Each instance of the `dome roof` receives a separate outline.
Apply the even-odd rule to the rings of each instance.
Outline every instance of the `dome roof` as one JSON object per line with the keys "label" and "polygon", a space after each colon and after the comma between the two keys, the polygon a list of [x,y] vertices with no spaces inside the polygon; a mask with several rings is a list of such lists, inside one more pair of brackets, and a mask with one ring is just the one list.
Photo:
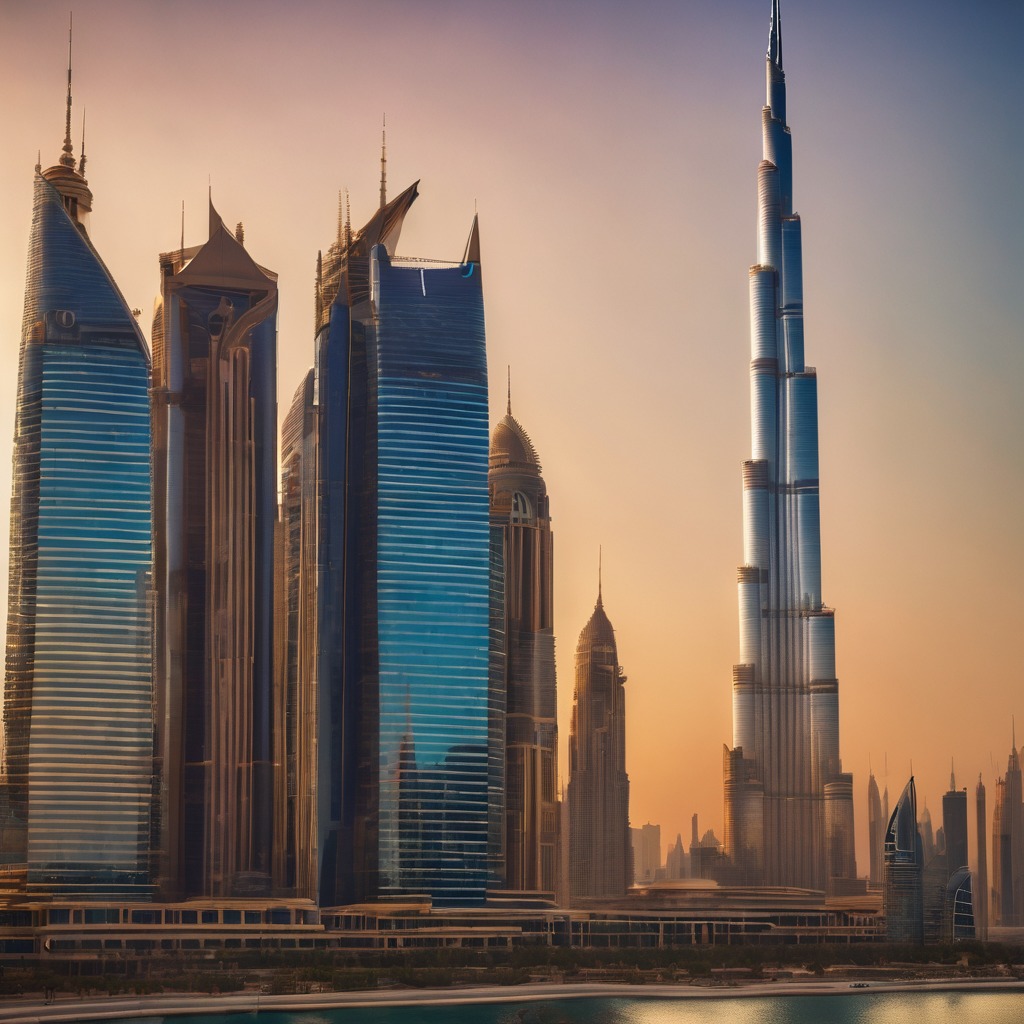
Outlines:
{"label": "dome roof", "polygon": [[489,461],[492,468],[510,465],[533,467],[540,471],[539,460],[535,449],[524,429],[509,411],[506,415],[495,427],[491,437]]}

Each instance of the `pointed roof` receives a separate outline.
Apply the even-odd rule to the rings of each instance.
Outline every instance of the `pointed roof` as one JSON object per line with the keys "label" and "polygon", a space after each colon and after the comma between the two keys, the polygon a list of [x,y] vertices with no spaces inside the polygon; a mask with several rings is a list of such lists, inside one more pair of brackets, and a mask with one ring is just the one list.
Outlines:
{"label": "pointed roof", "polygon": [[773,0],[769,41],[766,57],[781,69],[783,65],[782,54],[782,36],[779,0]]}
{"label": "pointed roof", "polygon": [[276,275],[263,269],[254,261],[234,234],[227,229],[211,201],[209,205],[209,240],[197,250],[190,260],[176,276],[177,282],[184,285],[204,285],[215,279],[221,286],[238,288],[245,291],[271,288],[276,280]]}
{"label": "pointed roof", "polygon": [[598,592],[594,611],[581,632],[577,646],[577,651],[599,644],[608,644],[615,645],[614,631],[603,606],[601,570],[599,555],[599,569]]}
{"label": "pointed roof", "polygon": [[471,230],[467,243],[463,261],[464,264],[481,264],[478,216],[474,214]]}
{"label": "pointed roof", "polygon": [[83,125],[83,162],[77,170],[71,138],[72,92],[72,75],[71,54],[72,26],[69,22],[69,43],[65,133],[61,156],[56,164],[41,172],[43,177],[52,184],[65,199],[71,201],[65,204],[80,229],[85,229],[80,216],[91,212],[93,196],[83,175],[84,165],[84,121]]}

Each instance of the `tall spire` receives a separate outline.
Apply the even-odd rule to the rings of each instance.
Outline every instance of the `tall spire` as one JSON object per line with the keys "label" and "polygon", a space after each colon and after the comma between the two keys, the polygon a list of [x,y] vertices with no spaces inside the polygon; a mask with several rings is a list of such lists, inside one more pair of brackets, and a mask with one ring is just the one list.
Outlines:
{"label": "tall spire", "polygon": [[951,771],[950,792],[956,792],[956,784],[953,758],[951,758]]}
{"label": "tall spire", "polygon": [[338,196],[337,231],[337,242],[339,246],[343,246],[344,234],[344,226],[345,222],[344,215],[344,191],[339,189]]}
{"label": "tall spire", "polygon": [[380,208],[383,209],[386,205],[387,200],[386,197],[386,113],[382,118],[382,138],[381,161],[380,200]]}
{"label": "tall spire", "polygon": [[72,97],[72,46],[73,18],[69,13],[69,42],[66,111],[66,128],[63,149],[59,163],[73,169],[75,165],[71,135]]}
{"label": "tall spire", "polygon": [[599,572],[597,606],[599,607],[603,607],[602,591],[602,548],[599,544]]}
{"label": "tall spire", "polygon": [[78,173],[84,176],[84,174],[86,163],[85,140],[86,119],[84,107],[83,109],[82,134],[82,139],[80,157],[78,169]]}
{"label": "tall spire", "polygon": [[779,0],[773,0],[769,43],[766,57],[781,69],[782,65],[782,35],[780,13]]}
{"label": "tall spire", "polygon": [[510,363],[507,367],[507,415],[511,416],[512,412],[511,407],[511,386]]}
{"label": "tall spire", "polygon": [[345,212],[344,235],[344,242],[346,251],[352,246],[352,228],[351,223],[350,200],[348,188],[346,187],[344,191],[345,197]]}

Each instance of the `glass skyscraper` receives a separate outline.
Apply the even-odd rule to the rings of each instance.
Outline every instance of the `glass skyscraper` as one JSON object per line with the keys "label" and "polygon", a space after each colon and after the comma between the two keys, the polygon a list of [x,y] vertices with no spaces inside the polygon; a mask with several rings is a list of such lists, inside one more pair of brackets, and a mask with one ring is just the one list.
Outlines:
{"label": "glass skyscraper", "polygon": [[886,921],[886,937],[889,942],[921,944],[924,940],[924,908],[922,871],[924,858],[922,841],[917,821],[916,788],[912,776],[898,800],[886,827],[884,842],[884,875],[883,904]]}
{"label": "glass skyscraper", "polygon": [[831,889],[840,877],[854,878],[852,776],[841,772],[833,612],[822,601],[820,544],[816,373],[804,360],[801,223],[793,208],[791,133],[786,121],[786,92],[778,0],[774,0],[766,64],[767,100],[762,112],[763,156],[758,173],[757,263],[750,269],[752,458],[743,465],[744,564],[738,570],[740,658],[733,675],[733,747],[725,756],[726,846],[738,882]]}
{"label": "glass skyscraper", "polygon": [[28,891],[78,896],[140,899],[149,897],[150,809],[153,789],[150,606],[152,559],[148,350],[133,316],[86,232],[93,199],[83,174],[85,157],[76,168],[70,137],[71,99],[69,70],[67,133],[58,165],[36,172],[16,409],[4,715],[8,812],[23,840]]}
{"label": "glass skyscraper", "polygon": [[487,379],[479,248],[476,222],[462,263],[396,260],[393,254],[402,221],[417,192],[414,185],[389,203],[354,237],[347,223],[319,268],[317,367],[321,528],[318,626],[320,633],[318,831],[321,905],[424,892],[440,904],[482,903],[496,858],[492,824],[500,791],[501,694],[492,659],[492,554],[487,483],[488,435]]}

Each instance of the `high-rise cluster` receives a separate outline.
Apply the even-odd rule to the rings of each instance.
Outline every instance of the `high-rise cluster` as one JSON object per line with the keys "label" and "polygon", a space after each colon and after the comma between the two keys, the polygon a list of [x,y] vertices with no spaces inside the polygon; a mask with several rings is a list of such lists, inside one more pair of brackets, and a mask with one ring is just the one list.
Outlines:
{"label": "high-rise cluster", "polygon": [[762,112],[763,157],[758,170],[757,262],[750,268],[752,458],[743,465],[744,564],[738,570],[740,659],[733,672],[733,748],[725,748],[725,843],[734,879],[746,883],[838,890],[855,878],[852,777],[841,769],[839,742],[834,615],[822,601],[820,544],[816,374],[804,359],[801,223],[793,208],[791,133],[786,121],[786,92],[778,0],[774,0],[766,61],[767,100]]}
{"label": "high-rise cluster", "polygon": [[68,133],[59,163],[36,176],[16,425],[0,852],[9,879],[38,892],[165,900],[293,895],[326,905],[427,894],[438,904],[473,905],[504,887],[551,896],[557,880],[556,724],[550,516],[536,453],[510,413],[490,437],[479,232],[474,218],[464,257],[452,262],[404,260],[394,251],[417,184],[388,201],[383,153],[380,209],[356,232],[346,210],[332,245],[317,258],[314,359],[284,419],[278,478],[276,276],[247,253],[241,224],[231,232],[211,205],[208,241],[160,255],[161,293],[154,321],[152,362],[138,326],[88,239],[92,195],[71,148],[69,70]]}

